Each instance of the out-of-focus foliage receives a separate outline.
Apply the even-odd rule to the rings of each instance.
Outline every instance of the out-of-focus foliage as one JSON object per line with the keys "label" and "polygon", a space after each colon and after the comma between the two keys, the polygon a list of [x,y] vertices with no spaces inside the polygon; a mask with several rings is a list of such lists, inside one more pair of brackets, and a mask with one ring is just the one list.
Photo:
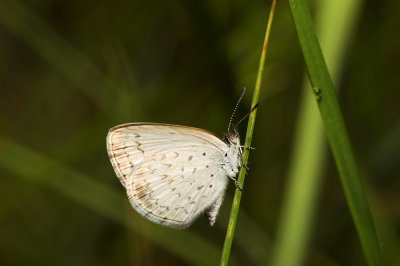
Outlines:
{"label": "out-of-focus foliage", "polygon": [[[0,0],[0,265],[173,265],[186,264],[209,265],[218,263],[227,223],[233,189],[231,185],[216,225],[211,229],[203,217],[189,229],[177,231],[150,223],[129,207],[124,191],[114,174],[105,149],[105,137],[109,128],[120,123],[140,121],[173,123],[204,128],[222,136],[235,102],[243,86],[251,89],[254,85],[266,22],[269,1],[64,1],[54,0],[40,1]],[[396,0],[366,1],[360,11],[360,17],[349,40],[338,86],[340,102],[355,154],[370,197],[385,260],[389,262],[399,262],[400,190],[400,83],[398,78],[400,9]],[[267,263],[276,234],[277,224],[286,183],[304,71],[304,65],[287,2],[278,1],[267,57],[267,61],[253,144],[258,149],[252,152],[230,262],[234,264],[258,265]],[[334,163],[328,151],[316,216],[306,257],[306,265],[363,265],[365,261],[345,200]],[[251,93],[247,93],[238,111],[238,116],[245,114],[249,108]],[[318,13],[318,1],[312,1],[314,11]]]}

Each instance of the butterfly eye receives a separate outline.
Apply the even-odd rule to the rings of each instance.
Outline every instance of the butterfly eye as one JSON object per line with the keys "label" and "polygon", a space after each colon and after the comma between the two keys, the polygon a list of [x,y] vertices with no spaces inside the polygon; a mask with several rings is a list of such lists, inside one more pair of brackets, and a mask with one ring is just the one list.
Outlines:
{"label": "butterfly eye", "polygon": [[230,142],[229,138],[227,134],[225,134],[224,137],[224,139],[226,143],[230,143]]}

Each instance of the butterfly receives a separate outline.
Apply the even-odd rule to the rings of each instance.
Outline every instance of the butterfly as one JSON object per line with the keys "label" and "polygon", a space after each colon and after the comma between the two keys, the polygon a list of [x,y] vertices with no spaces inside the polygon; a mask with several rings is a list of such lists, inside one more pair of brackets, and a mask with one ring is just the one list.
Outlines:
{"label": "butterfly", "polygon": [[110,159],[116,174],[122,184],[125,188],[131,205],[143,216],[156,223],[178,228],[187,228],[203,211],[210,225],[214,224],[225,193],[229,177],[234,179],[240,168],[242,150],[238,134],[226,134],[223,141],[208,131],[196,128],[177,125],[150,123],[130,123],[117,126],[109,130],[107,138],[107,148]]}
{"label": "butterfly", "polygon": [[[222,140],[212,133],[202,129],[185,126],[157,123],[138,122],[119,125],[110,129],[107,138],[107,151],[115,172],[121,183],[125,187],[128,198],[132,206],[139,214],[156,223],[176,228],[188,228],[200,214],[204,213],[210,225],[214,224],[223,200],[229,179],[233,180],[236,186],[241,189],[235,178],[242,164],[242,148],[238,132],[235,125],[233,132],[228,131]],[[235,108],[243,96],[243,92]]]}

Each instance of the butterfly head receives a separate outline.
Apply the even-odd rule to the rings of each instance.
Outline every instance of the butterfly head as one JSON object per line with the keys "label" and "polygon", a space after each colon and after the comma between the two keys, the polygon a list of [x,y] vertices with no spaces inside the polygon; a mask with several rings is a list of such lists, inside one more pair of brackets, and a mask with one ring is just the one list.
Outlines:
{"label": "butterfly head", "polygon": [[231,132],[225,133],[224,138],[225,142],[229,145],[233,145],[235,146],[240,145],[240,139],[239,134],[236,129],[234,132]]}
{"label": "butterfly head", "polygon": [[224,159],[223,163],[223,167],[229,177],[234,178],[238,172],[241,164],[242,149],[240,144],[240,140],[238,132],[235,130],[237,132],[229,132],[224,135],[224,139],[226,144],[227,144],[227,148],[225,151]]}

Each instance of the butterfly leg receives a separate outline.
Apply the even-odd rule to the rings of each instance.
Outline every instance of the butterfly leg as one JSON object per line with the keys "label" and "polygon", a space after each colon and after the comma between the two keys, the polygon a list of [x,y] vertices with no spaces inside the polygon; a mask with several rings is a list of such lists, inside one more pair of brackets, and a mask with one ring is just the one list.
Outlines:
{"label": "butterfly leg", "polygon": [[256,150],[256,148],[255,147],[247,146],[239,146],[242,148],[250,150]]}
{"label": "butterfly leg", "polygon": [[246,170],[246,174],[248,170],[249,172],[249,167],[248,167],[244,164],[242,164],[241,167],[244,167]]}
{"label": "butterfly leg", "polygon": [[229,176],[229,178],[233,180],[236,187],[241,191],[243,191],[243,189],[238,182],[237,179],[234,178]]}

